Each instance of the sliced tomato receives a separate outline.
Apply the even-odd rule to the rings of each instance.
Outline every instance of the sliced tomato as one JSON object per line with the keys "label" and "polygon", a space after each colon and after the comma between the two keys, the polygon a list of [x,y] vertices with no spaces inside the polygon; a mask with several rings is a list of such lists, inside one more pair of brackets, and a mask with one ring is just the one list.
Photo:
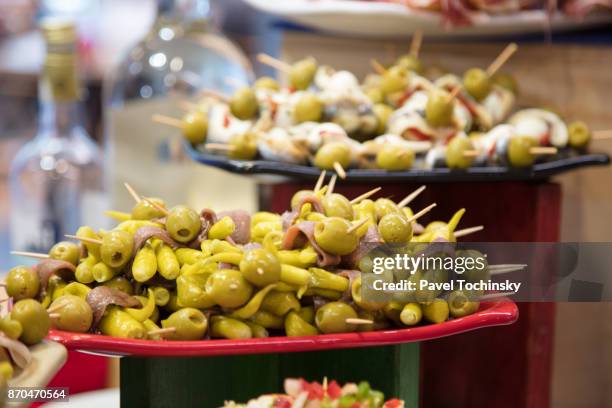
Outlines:
{"label": "sliced tomato", "polygon": [[403,402],[401,400],[397,399],[392,399],[388,401],[383,405],[383,408],[398,408],[402,406],[403,406]]}
{"label": "sliced tomato", "polygon": [[290,398],[284,396],[280,396],[275,399],[275,400],[273,404],[273,408],[291,408],[292,406],[292,402]]}
{"label": "sliced tomato", "polygon": [[327,394],[329,397],[333,399],[337,399],[341,397],[341,388],[338,383],[334,380],[332,380],[328,385],[327,390]]}

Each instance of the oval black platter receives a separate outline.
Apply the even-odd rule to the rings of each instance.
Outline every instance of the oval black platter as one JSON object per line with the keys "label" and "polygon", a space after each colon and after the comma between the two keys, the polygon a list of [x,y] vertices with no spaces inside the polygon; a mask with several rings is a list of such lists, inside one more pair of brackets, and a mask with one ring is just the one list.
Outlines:
{"label": "oval black platter", "polygon": [[[412,169],[408,171],[395,172],[373,169],[348,169],[346,182],[374,182],[378,183],[393,182],[452,182],[501,181],[528,181],[543,180],[556,175],[584,167],[609,165],[611,159],[607,154],[597,153],[589,153],[579,154],[569,151],[565,151],[543,162],[539,162],[528,168],[515,168],[503,166],[491,166],[473,167],[463,170],[443,168],[425,169]],[[186,143],[186,149],[191,158],[197,162],[238,174],[251,175],[275,175],[304,180],[316,180],[321,172],[318,168],[310,166],[263,160],[256,160],[246,161],[229,159],[225,156],[203,152]]]}

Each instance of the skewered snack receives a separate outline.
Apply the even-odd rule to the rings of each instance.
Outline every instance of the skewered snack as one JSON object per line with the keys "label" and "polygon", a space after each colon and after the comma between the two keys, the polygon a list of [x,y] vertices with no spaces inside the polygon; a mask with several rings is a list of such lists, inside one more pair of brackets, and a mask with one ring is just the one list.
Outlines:
{"label": "skewered snack", "polygon": [[[454,169],[492,165],[525,167],[569,149],[583,151],[591,139],[599,137],[579,121],[568,125],[555,113],[542,109],[523,109],[513,113],[518,87],[512,76],[499,71],[517,49],[516,44],[510,44],[485,68],[471,68],[460,77],[449,73],[433,79],[423,76],[423,67],[418,55],[421,42],[421,35],[416,32],[409,53],[399,58],[389,67],[372,60],[375,73],[368,75],[361,84],[352,73],[320,64],[312,56],[292,64],[262,54],[257,57],[262,62],[272,66],[287,77],[287,88],[268,77],[261,78],[250,88],[240,88],[229,99],[207,90],[204,99],[193,106],[192,111],[182,120],[155,115],[153,120],[181,129],[186,139],[199,150],[224,155],[233,160],[252,160],[258,158],[301,165],[310,164],[321,169],[334,171],[343,179],[350,168],[383,169],[389,171],[404,171],[416,168],[448,167]],[[526,151],[525,137],[535,140]]]}
{"label": "skewered snack", "polygon": [[257,408],[290,407],[300,408],[311,407],[366,408],[404,408],[404,401],[397,399],[386,400],[382,392],[372,389],[368,382],[363,381],[358,384],[348,383],[342,386],[333,380],[328,382],[325,378],[322,384],[315,381],[309,383],[303,379],[286,378],[284,382],[284,388],[285,394],[272,394],[264,395],[252,400],[245,404],[239,404],[233,401],[226,402],[222,408]]}
{"label": "skewered snack", "polygon": [[[458,211],[448,222],[436,221],[424,227],[416,222],[435,207],[435,203],[415,213],[407,205],[423,190],[424,186],[397,203],[387,198],[370,199],[380,188],[374,189],[352,200],[334,191],[336,176],[324,187],[324,172],[313,190],[299,191],[291,201],[291,210],[281,214],[259,212],[252,216],[241,210],[222,212],[204,209],[198,213],[189,207],[177,205],[168,210],[163,200],[142,197],[126,184],[136,202],[132,211],[125,214],[115,228],[107,231],[81,227],[71,238],[80,241],[77,261],[51,258],[73,252],[74,244],[64,242],[53,247],[49,255],[37,254],[40,261],[34,268],[20,267],[12,269],[7,276],[7,293],[16,301],[9,319],[0,328],[9,337],[20,338],[25,344],[33,344],[45,337],[49,327],[79,333],[92,332],[117,337],[157,340],[195,340],[211,338],[248,338],[282,334],[296,336],[371,330],[391,326],[414,326],[423,320],[434,324],[473,313],[478,309],[478,299],[422,288],[413,293],[394,293],[382,300],[371,299],[373,281],[392,282],[404,278],[389,271],[379,276],[373,272],[371,260],[365,255],[382,244],[396,245],[400,253],[417,253],[431,242],[455,242],[458,237],[482,228],[468,228],[462,233],[456,230],[465,209]],[[450,276],[423,268],[409,278],[415,281],[447,282]]]}

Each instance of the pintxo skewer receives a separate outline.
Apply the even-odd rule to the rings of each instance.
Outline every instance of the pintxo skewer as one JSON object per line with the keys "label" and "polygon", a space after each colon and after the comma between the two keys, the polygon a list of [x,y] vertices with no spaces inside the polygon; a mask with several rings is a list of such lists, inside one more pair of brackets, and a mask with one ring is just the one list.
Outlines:
{"label": "pintxo skewer", "polygon": [[32,252],[24,251],[11,251],[10,253],[11,255],[22,256],[37,259],[45,259],[50,258],[48,254]]}

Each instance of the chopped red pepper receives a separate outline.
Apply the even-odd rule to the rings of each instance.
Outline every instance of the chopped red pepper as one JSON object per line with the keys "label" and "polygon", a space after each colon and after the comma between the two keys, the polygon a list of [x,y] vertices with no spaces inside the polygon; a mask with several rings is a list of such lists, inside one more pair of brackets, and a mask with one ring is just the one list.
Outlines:
{"label": "chopped red pepper", "polygon": [[287,397],[281,396],[276,398],[273,404],[273,408],[290,408],[292,407],[292,403],[290,399]]}
{"label": "chopped red pepper", "polygon": [[391,399],[384,404],[383,408],[398,408],[402,406],[402,401],[398,399]]}
{"label": "chopped red pepper", "polygon": [[224,116],[223,121],[223,127],[227,128],[230,124],[230,119],[229,114],[226,113]]}

